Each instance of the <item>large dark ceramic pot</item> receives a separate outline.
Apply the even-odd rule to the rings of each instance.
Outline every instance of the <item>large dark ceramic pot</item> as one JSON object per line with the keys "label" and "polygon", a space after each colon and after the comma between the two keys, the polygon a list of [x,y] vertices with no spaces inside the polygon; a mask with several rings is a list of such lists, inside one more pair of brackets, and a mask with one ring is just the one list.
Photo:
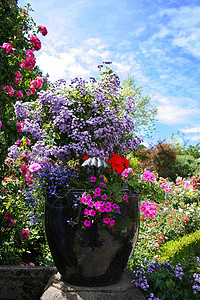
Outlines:
{"label": "large dark ceramic pot", "polygon": [[82,190],[74,190],[63,193],[64,195],[47,198],[45,210],[45,225],[47,238],[54,262],[64,281],[71,284],[85,286],[99,286],[112,284],[120,280],[122,274],[127,265],[129,258],[136,243],[139,229],[139,211],[140,195],[129,192],[129,196],[120,209],[122,214],[116,214],[115,223],[113,227],[103,225],[102,223],[95,222],[88,228],[83,229],[83,209],[78,205],[77,197],[80,197],[84,191]]}

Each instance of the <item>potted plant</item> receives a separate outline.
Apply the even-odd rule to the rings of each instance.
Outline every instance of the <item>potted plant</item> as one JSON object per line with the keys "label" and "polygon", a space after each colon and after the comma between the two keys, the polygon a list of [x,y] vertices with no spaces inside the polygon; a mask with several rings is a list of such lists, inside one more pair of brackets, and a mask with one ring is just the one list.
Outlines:
{"label": "potted plant", "polygon": [[[129,166],[129,162],[126,158],[126,153],[130,150],[134,150],[142,140],[134,134],[134,125],[131,115],[134,109],[134,101],[132,97],[126,98],[120,91],[120,82],[118,76],[107,66],[105,71],[101,71],[98,83],[93,77],[89,83],[79,78],[72,81],[68,88],[63,80],[57,82],[46,91],[40,92],[38,100],[34,102],[25,103],[18,101],[15,106],[15,112],[23,134],[29,139],[29,143],[19,142],[9,148],[9,156],[16,158],[20,155],[27,158],[27,178],[31,182],[27,197],[37,205],[38,198],[43,194],[45,201],[45,224],[47,237],[52,255],[56,265],[64,280],[74,285],[99,286],[114,283],[120,279],[136,242],[139,228],[140,196],[143,190],[150,188],[154,180],[153,174],[147,171],[142,174],[135,173]],[[148,202],[142,205],[142,211],[152,217],[156,212],[154,205]]]}

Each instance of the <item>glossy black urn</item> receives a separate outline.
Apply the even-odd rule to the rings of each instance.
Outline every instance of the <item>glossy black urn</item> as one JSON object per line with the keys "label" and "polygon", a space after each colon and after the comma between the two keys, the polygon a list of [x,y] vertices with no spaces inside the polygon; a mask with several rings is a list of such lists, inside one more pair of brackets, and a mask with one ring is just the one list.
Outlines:
{"label": "glossy black urn", "polygon": [[140,211],[140,195],[129,192],[127,200],[123,202],[120,208],[122,214],[116,214],[115,221],[115,225],[111,227],[96,221],[89,227],[83,229],[84,209],[79,204],[78,198],[83,194],[84,190],[71,190],[46,199],[45,212],[45,226],[47,238],[54,262],[64,281],[71,284],[81,286],[99,286],[112,284],[119,281],[131,255],[136,243],[139,229]]}

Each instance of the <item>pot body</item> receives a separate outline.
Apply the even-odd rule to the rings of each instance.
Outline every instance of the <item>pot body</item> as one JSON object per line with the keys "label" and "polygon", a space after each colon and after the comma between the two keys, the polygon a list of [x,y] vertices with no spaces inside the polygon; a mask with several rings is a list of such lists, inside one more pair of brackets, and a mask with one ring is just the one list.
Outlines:
{"label": "pot body", "polygon": [[120,209],[121,214],[116,214],[115,223],[112,227],[101,222],[94,221],[89,228],[83,228],[84,214],[84,210],[77,199],[81,196],[84,190],[72,190],[61,194],[61,196],[52,196],[46,199],[45,212],[45,226],[47,238],[53,259],[57,268],[61,275],[63,280],[73,285],[90,286],[99,286],[112,284],[120,280],[122,274],[127,265],[130,256],[136,243],[139,229],[140,209],[140,195],[129,192],[127,201],[123,202]]}

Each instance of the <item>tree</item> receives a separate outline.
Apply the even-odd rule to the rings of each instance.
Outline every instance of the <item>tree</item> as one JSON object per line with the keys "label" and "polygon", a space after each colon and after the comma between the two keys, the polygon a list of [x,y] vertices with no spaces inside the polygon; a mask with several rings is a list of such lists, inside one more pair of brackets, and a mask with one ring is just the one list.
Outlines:
{"label": "tree", "polygon": [[135,100],[135,105],[136,109],[132,114],[132,116],[134,120],[135,125],[136,133],[142,137],[150,137],[152,133],[155,128],[155,124],[157,112],[157,108],[156,107],[151,105],[150,100],[151,102],[151,97],[149,96],[145,96],[143,95],[143,91],[141,86],[137,87],[134,76],[131,77],[126,79],[123,83],[123,94],[127,97],[133,97]]}
{"label": "tree", "polygon": [[137,158],[138,156],[141,161],[140,165],[142,169],[147,169],[151,171],[156,171],[160,177],[172,179],[174,182],[177,176],[177,169],[176,165],[177,157],[177,151],[175,147],[164,140],[165,141],[160,141],[155,145],[148,148],[144,147],[145,148],[138,148],[135,152]]}

